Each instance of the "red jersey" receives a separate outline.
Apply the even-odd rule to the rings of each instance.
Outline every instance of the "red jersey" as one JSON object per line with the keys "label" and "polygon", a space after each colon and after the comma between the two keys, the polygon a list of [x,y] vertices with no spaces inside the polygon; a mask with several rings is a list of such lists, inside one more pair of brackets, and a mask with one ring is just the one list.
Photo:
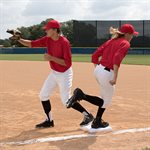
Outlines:
{"label": "red jersey", "polygon": [[[117,39],[113,39],[109,40],[106,42],[96,50],[92,56],[92,62],[95,64],[101,64],[106,67],[110,69],[113,69],[113,65],[116,64],[119,68],[120,66],[120,65],[123,59],[126,55],[128,51],[128,50],[130,47],[130,43],[126,40],[123,38],[119,38]],[[100,59],[99,61],[99,57],[103,57]]]}
{"label": "red jersey", "polygon": [[46,36],[40,39],[32,41],[31,44],[32,47],[47,47],[47,53],[51,55],[52,56],[63,59],[65,60],[66,66],[61,65],[56,63],[57,62],[49,61],[50,65],[51,68],[56,71],[60,72],[64,72],[71,67],[72,63],[71,56],[71,52],[70,43],[65,37],[61,36],[59,38],[57,41],[55,41],[52,39]]}

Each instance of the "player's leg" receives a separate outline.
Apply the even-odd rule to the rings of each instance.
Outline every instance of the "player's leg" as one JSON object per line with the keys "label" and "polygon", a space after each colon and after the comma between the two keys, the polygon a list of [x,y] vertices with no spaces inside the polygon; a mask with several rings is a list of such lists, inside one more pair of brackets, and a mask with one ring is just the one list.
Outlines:
{"label": "player's leg", "polygon": [[[72,81],[73,75],[72,70],[70,67],[70,69],[66,71],[67,72],[61,74],[61,76],[58,75],[58,79],[57,77],[58,84],[60,91],[62,102],[66,108],[66,103],[71,96],[71,94]],[[84,115],[84,119],[83,120],[80,124],[81,126],[89,124],[93,119],[92,113],[91,115],[85,108],[83,108],[79,103],[74,103],[76,104],[72,105],[72,108],[76,110]]]}
{"label": "player's leg", "polygon": [[[95,126],[95,128],[98,127],[96,128],[101,127],[105,127],[109,125],[109,124],[103,121],[102,120],[102,116],[105,110],[105,108],[102,108],[103,104],[104,104],[104,100],[102,98],[95,96],[90,95],[83,93],[83,91],[81,89],[77,88],[76,90],[75,88],[74,95],[69,99],[68,104],[70,101],[70,106],[74,105],[79,102],[76,101],[83,100],[84,100],[88,102],[97,106],[98,106],[98,110],[97,115],[92,124],[93,129]],[[97,120],[98,122],[98,123],[96,122]]]}
{"label": "player's leg", "polygon": [[57,84],[54,77],[53,73],[51,73],[45,81],[42,88],[39,96],[43,107],[44,111],[46,115],[46,119],[45,121],[41,123],[36,125],[36,128],[52,127],[54,126],[54,123],[52,117],[51,108],[51,104],[49,98],[49,97],[51,94],[53,90],[56,86]]}
{"label": "player's leg", "polygon": [[73,105],[78,101],[83,100],[88,101],[88,102],[97,106],[103,107],[102,106],[104,102],[103,99],[99,97],[86,94],[79,88],[76,88],[74,91],[74,93],[72,97],[67,101],[67,108],[73,107],[71,106]]}
{"label": "player's leg", "polygon": [[105,71],[104,68],[98,67],[95,70],[95,75],[97,80],[101,87],[101,96],[102,98],[95,96],[88,95],[84,93],[83,92],[82,90],[78,88],[74,91],[74,95],[68,100],[67,105],[68,108],[72,106],[72,105],[78,101],[83,100],[87,101],[93,104],[98,106],[99,107],[98,110],[97,115],[95,119],[92,124],[93,129],[94,128],[105,127],[109,125],[107,122],[102,121],[102,116],[106,108],[111,102],[112,97],[114,92],[114,87],[110,85],[109,81],[112,79],[113,75],[113,74],[111,71],[110,73]]}
{"label": "player's leg", "polygon": [[[103,120],[102,118],[104,113],[107,108],[111,103],[112,98],[114,91],[113,87],[110,85],[111,86],[109,89],[109,86],[103,87],[101,87],[101,97],[103,98],[104,104],[101,106],[99,106],[96,117],[95,118],[93,122],[92,123],[91,127],[96,129],[99,128],[103,128],[109,126],[109,123],[104,121]],[[106,92],[107,90],[107,94]]]}
{"label": "player's leg", "polygon": [[87,111],[81,104],[77,102],[78,103],[74,103],[72,106],[73,109],[78,111],[78,112],[82,113],[84,117],[81,123],[80,122],[80,126],[85,126],[92,122],[94,118],[92,114]]}
{"label": "player's leg", "polygon": [[103,104],[102,106],[99,106],[96,117],[93,122],[91,126],[96,129],[105,127],[109,126],[109,123],[103,121],[102,118],[103,115],[108,106],[111,104],[113,94],[114,94],[115,87],[110,84],[109,81],[112,80],[113,76],[113,71],[109,71],[105,70],[103,66],[100,65],[95,68],[95,72],[94,72],[96,79],[97,80],[99,85],[100,85],[100,89],[101,97],[102,98],[104,103]]}

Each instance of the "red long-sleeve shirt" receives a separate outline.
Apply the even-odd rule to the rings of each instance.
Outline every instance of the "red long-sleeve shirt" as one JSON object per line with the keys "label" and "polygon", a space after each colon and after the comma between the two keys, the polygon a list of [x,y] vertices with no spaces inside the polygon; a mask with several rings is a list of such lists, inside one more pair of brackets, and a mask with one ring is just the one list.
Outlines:
{"label": "red long-sleeve shirt", "polygon": [[47,53],[55,57],[59,58],[64,59],[64,60],[66,64],[66,66],[64,66],[52,61],[49,61],[50,65],[51,68],[56,71],[60,72],[64,72],[71,67],[72,64],[71,53],[70,43],[69,42],[65,37],[61,36],[59,38],[57,41],[55,41],[50,38],[45,36],[40,39],[32,41],[31,44],[32,47],[47,47]]}
{"label": "red long-sleeve shirt", "polygon": [[[92,62],[95,64],[101,64],[106,67],[110,69],[113,69],[113,65],[116,64],[119,68],[120,66],[120,65],[123,59],[126,55],[128,51],[128,50],[130,47],[130,43],[126,40],[123,38],[119,38],[117,39],[113,39],[109,40],[106,42],[96,50],[92,56]],[[101,59],[99,58],[102,57]]]}

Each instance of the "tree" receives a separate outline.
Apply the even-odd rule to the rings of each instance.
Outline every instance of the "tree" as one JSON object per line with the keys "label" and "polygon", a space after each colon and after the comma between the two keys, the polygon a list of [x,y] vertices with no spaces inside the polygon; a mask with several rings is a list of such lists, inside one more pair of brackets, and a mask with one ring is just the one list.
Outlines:
{"label": "tree", "polygon": [[72,46],[73,44],[73,20],[69,21],[62,23],[61,29],[64,36],[68,38]]}
{"label": "tree", "polygon": [[8,39],[3,39],[5,40],[0,39],[0,45],[3,45],[5,47],[10,47],[11,45],[11,41]]}
{"label": "tree", "polygon": [[[39,24],[33,25],[34,26],[25,27],[21,26],[23,27],[16,28],[22,32],[22,37],[26,39],[33,40],[40,38],[46,35],[45,30],[44,32],[43,27],[49,20],[53,20],[54,19],[50,18],[43,21]],[[63,35],[68,38],[71,43],[72,46],[73,44],[73,21],[66,21],[68,22],[63,22],[61,28]],[[0,45],[5,45],[3,46],[7,47],[15,45],[16,47],[20,47],[24,46],[22,45],[18,42],[14,41],[11,41],[7,39],[3,40],[0,40]]]}

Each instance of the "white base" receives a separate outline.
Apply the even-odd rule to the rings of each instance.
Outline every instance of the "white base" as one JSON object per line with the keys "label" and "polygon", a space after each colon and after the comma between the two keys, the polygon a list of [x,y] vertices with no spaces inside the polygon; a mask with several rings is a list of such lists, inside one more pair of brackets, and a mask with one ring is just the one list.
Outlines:
{"label": "white base", "polygon": [[107,132],[111,132],[112,130],[113,129],[109,126],[104,128],[93,129],[91,126],[91,123],[90,125],[82,127],[81,128],[82,130],[92,133],[100,132],[104,133]]}

